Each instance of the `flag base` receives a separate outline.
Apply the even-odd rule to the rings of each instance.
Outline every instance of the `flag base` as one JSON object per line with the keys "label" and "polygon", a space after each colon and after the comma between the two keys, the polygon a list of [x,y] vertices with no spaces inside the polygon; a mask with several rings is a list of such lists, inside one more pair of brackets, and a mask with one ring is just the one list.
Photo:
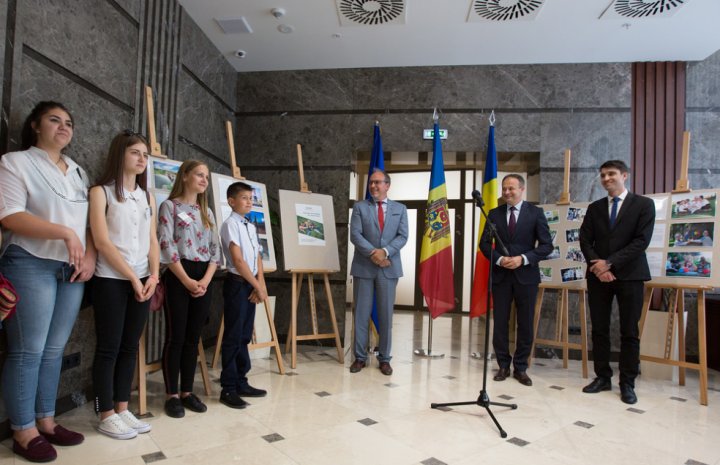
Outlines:
{"label": "flag base", "polygon": [[425,349],[416,349],[413,351],[414,355],[425,358],[429,358],[433,359],[438,358],[444,358],[445,354],[439,354],[430,350],[426,351]]}

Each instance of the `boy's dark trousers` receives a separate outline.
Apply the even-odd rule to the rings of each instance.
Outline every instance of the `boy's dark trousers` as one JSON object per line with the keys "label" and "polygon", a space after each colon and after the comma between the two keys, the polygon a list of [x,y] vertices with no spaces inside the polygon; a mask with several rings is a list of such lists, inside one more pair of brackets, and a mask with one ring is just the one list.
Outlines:
{"label": "boy's dark trousers", "polygon": [[253,290],[253,286],[239,276],[229,272],[223,286],[224,308],[224,334],[222,344],[222,370],[220,380],[223,391],[237,393],[248,387],[247,374],[252,366],[247,345],[251,342],[253,331],[256,305],[248,300]]}

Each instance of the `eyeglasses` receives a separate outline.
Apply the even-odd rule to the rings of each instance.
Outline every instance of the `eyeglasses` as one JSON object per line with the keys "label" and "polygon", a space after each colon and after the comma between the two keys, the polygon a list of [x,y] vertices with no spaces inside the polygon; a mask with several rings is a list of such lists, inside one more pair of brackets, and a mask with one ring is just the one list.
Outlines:
{"label": "eyeglasses", "polygon": [[370,180],[369,183],[369,185],[377,185],[385,183],[387,183],[387,181],[383,180]]}
{"label": "eyeglasses", "polygon": [[143,139],[141,140],[146,140],[145,135],[144,137],[141,133],[135,132],[130,129],[123,129],[122,134],[128,137],[137,137]]}

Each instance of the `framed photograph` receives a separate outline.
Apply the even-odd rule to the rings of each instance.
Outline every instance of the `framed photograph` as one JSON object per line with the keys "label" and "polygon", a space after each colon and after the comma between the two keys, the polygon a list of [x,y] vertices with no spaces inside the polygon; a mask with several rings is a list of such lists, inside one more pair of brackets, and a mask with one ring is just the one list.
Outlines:
{"label": "framed photograph", "polygon": [[710,222],[698,222],[696,223],[675,223],[670,225],[670,230],[668,238],[668,247],[705,247],[712,248],[714,243],[714,223]]}
{"label": "framed photograph", "polygon": [[704,279],[711,278],[712,274],[711,266],[712,262],[712,252],[668,252],[665,268],[666,272],[666,276],[672,277],[695,278],[702,278]]}
{"label": "framed photograph", "polygon": [[583,221],[586,213],[586,209],[584,208],[569,207],[567,214],[567,221],[579,222]]}
{"label": "framed photograph", "polygon": [[562,282],[568,282],[581,280],[585,279],[583,268],[580,266],[577,267],[561,268],[560,272],[561,274]]}
{"label": "framed photograph", "polygon": [[550,282],[552,281],[553,271],[552,267],[541,267],[539,268],[541,280],[543,282]]}
{"label": "framed photograph", "polygon": [[556,242],[557,232],[559,232],[555,229],[550,229],[550,233],[552,241],[552,244],[555,244]]}
{"label": "framed photograph", "polygon": [[262,255],[264,272],[271,272],[277,269],[276,259],[270,219],[270,214],[266,187],[263,183],[247,180],[241,180],[228,176],[216,173],[211,173],[211,184],[213,195],[213,203],[217,221],[221,224],[229,217],[232,211],[227,202],[227,188],[235,182],[241,181],[252,187],[253,205],[252,209],[245,217],[256,226]]}
{"label": "framed photograph", "polygon": [[672,195],[671,207],[672,214],[671,219],[715,218],[716,214],[717,192],[695,192],[692,193]]}
{"label": "framed photograph", "polygon": [[558,223],[560,219],[559,211],[557,210],[545,210],[544,213],[547,220],[549,224]]}
{"label": "framed photograph", "polygon": [[579,228],[573,228],[565,231],[566,237],[566,241],[567,243],[578,242],[579,240]]}
{"label": "framed photograph", "polygon": [[182,161],[175,160],[150,156],[148,161],[147,174],[147,187],[160,191],[170,192],[177,176]]}
{"label": "framed photograph", "polygon": [[579,262],[584,263],[586,262],[583,254],[580,248],[578,247],[569,247],[565,258],[566,260],[570,260]]}
{"label": "framed photograph", "polygon": [[559,246],[555,246],[552,251],[551,254],[546,257],[546,260],[550,260],[559,259],[561,256]]}

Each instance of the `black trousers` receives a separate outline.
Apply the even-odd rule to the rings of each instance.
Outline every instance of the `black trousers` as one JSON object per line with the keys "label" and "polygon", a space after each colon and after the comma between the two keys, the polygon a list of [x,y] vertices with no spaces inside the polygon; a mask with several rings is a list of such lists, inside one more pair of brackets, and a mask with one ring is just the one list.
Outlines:
{"label": "black trousers", "polygon": [[[126,402],[130,400],[131,384],[133,379],[139,342],[148,317],[150,301],[137,302],[130,280],[95,277],[93,279],[91,296],[94,309],[95,330],[97,339],[92,374],[95,393],[95,408],[97,412],[112,411],[115,402]],[[144,285],[146,278],[142,280]]]}
{"label": "black trousers", "polygon": [[249,355],[248,346],[252,338],[255,316],[256,304],[247,300],[254,288],[250,284],[233,277],[229,272],[223,286],[224,308],[224,318],[225,328],[222,345],[222,370],[220,380],[223,390],[230,392],[239,392],[248,386],[247,374],[251,367],[251,360]]}
{"label": "black trousers", "polygon": [[[538,289],[538,284],[522,284],[518,282],[514,274],[509,274],[500,282],[493,282],[492,294],[494,313],[493,345],[498,365],[503,368],[509,368],[512,363],[515,370],[522,372],[528,369],[528,359],[533,342],[534,324],[534,307]],[[512,356],[509,351],[509,323],[511,306],[513,299],[516,307],[517,335],[515,352]]]}
{"label": "black trousers", "polygon": [[[180,391],[185,392],[192,392],[198,355],[197,348],[202,329],[207,319],[211,302],[211,287],[208,287],[207,292],[201,297],[194,298],[176,276],[169,270],[163,274],[165,293],[164,313],[166,325],[166,331],[162,359],[163,375],[167,394],[178,394],[178,376],[180,380]],[[200,280],[204,275],[208,266],[208,262],[195,262],[182,259],[181,263],[186,273],[191,279]]]}
{"label": "black trousers", "polygon": [[620,383],[634,387],[634,381],[639,372],[639,353],[640,343],[638,326],[642,308],[644,285],[643,281],[615,281],[608,283],[601,282],[591,273],[587,278],[588,296],[592,326],[592,336],[594,368],[596,376],[609,379],[613,377],[613,372],[609,364],[611,352],[610,328],[613,298],[617,298],[619,313],[621,343],[619,364],[620,378]]}

